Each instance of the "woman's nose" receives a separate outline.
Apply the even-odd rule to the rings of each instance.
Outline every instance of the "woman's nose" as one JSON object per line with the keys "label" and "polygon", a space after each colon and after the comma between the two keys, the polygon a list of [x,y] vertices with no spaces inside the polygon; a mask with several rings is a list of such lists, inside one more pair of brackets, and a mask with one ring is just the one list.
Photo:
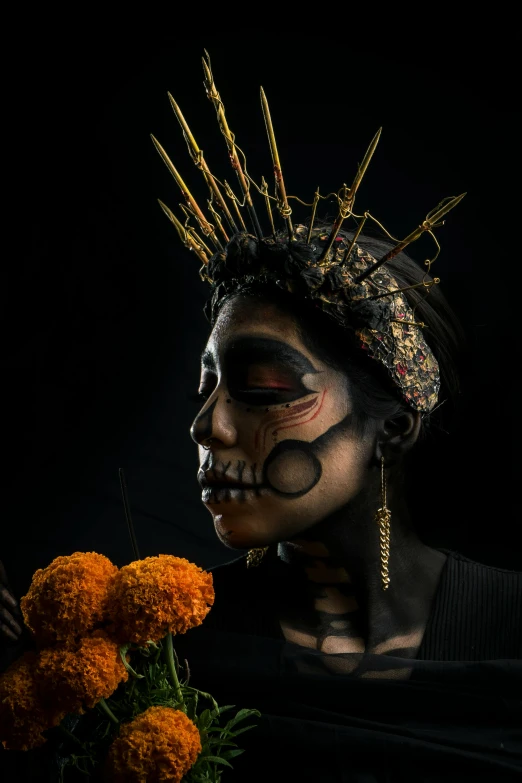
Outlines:
{"label": "woman's nose", "polygon": [[235,445],[237,441],[237,432],[233,422],[232,408],[230,403],[224,395],[218,395],[213,401],[209,400],[193,422],[190,432],[192,438],[198,445],[208,446],[211,439],[213,446],[219,446],[230,447]]}

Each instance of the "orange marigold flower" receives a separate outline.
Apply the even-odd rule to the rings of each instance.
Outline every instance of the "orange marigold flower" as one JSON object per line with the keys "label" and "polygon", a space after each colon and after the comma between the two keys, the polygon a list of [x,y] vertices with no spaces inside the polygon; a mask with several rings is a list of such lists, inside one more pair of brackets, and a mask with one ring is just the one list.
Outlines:
{"label": "orange marigold flower", "polygon": [[105,770],[105,778],[112,783],[158,783],[163,782],[178,783],[193,765],[202,749],[199,731],[195,725],[183,712],[171,708],[154,706],[149,708],[129,723],[122,726],[119,738],[112,743],[108,755]]}
{"label": "orange marigold flower", "polygon": [[119,653],[119,645],[108,637],[103,631],[98,630],[90,636],[84,637],[76,647],[64,646],[44,649],[40,652],[37,669],[37,675],[43,696],[68,712],[83,713],[84,707],[92,708],[103,698],[108,698],[116,689],[121,682],[127,680],[129,676]]}
{"label": "orange marigold flower", "polygon": [[118,571],[112,583],[109,593],[109,612],[114,624],[114,632],[120,641],[144,644],[149,640],[158,641],[169,632],[180,634],[202,623],[214,601],[214,592],[212,575],[184,558],[167,555],[160,555],[132,562]]}
{"label": "orange marigold flower", "polygon": [[65,711],[60,711],[57,705],[47,709],[41,699],[36,678],[35,678],[38,656],[33,652],[27,652],[7,668],[0,676],[0,740],[6,749],[15,750],[28,750],[46,743],[46,739],[41,732],[58,724],[65,715]]}
{"label": "orange marigold flower", "polygon": [[37,570],[34,575],[28,593],[22,598],[20,603],[25,622],[40,643],[46,645],[62,641],[74,641],[75,637],[89,632],[103,619],[107,601],[107,592],[111,581],[118,570],[107,557],[93,552],[77,552],[71,555],[56,557],[47,568]]}

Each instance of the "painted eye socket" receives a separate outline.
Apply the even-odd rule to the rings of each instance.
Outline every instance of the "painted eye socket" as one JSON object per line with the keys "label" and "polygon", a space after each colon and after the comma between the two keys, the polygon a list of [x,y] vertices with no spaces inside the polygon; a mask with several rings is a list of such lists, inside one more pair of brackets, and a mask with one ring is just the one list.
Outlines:
{"label": "painted eye socket", "polygon": [[244,402],[254,406],[261,406],[272,405],[293,400],[301,395],[293,389],[284,389],[269,387],[246,387],[248,388],[234,389],[231,393],[234,398],[240,402]]}
{"label": "painted eye socket", "polygon": [[291,377],[288,372],[277,370],[269,367],[257,366],[251,366],[248,370],[244,379],[244,384],[241,384],[244,389],[250,389],[254,390],[261,389],[286,392],[293,390],[295,386]]}

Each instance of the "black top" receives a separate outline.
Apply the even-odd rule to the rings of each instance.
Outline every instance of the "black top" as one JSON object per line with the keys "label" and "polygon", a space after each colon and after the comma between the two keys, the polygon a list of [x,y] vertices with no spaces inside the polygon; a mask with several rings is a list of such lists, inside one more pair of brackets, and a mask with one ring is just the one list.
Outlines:
{"label": "black top", "polygon": [[[476,661],[509,658],[522,659],[522,572],[510,571],[477,563],[454,551],[440,548],[447,556],[422,643],[417,655],[417,660],[450,661]],[[285,579],[287,567],[278,557],[275,550],[271,549],[258,568],[247,568],[245,557],[211,569],[216,596],[215,603],[205,622],[204,626],[284,639],[276,614],[276,608],[282,590],[289,591],[290,585]]]}
{"label": "black top", "polygon": [[211,693],[220,703],[260,709],[262,716],[252,730],[238,736],[237,743],[247,751],[233,760],[234,771],[227,769],[223,782],[286,781],[311,781],[323,783],[428,783],[471,780],[522,781],[522,573],[498,569],[472,561],[455,552],[443,550],[447,556],[426,630],[416,661],[391,655],[351,654],[326,655],[285,641],[274,609],[285,588],[286,565],[271,550],[258,568],[246,569],[245,557],[213,569],[216,602],[203,625],[174,640],[179,657],[189,661],[192,685]]}

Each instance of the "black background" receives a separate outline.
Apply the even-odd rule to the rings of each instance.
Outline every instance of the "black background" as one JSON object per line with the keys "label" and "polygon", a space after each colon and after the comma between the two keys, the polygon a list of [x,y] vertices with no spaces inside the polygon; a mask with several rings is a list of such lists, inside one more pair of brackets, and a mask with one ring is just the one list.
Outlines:
{"label": "black background", "polygon": [[[187,431],[198,406],[187,398],[197,390],[199,357],[208,329],[201,310],[208,291],[198,278],[198,261],[185,251],[155,200],[159,197],[175,210],[181,196],[149,139],[155,133],[198,198],[205,204],[203,180],[192,164],[167,97],[169,89],[178,102],[212,169],[236,187],[212,108],[204,93],[200,58],[206,46],[231,127],[257,181],[271,169],[258,93],[261,83],[269,99],[288,190],[309,202],[318,183],[323,194],[350,182],[372,136],[382,124],[382,138],[358,197],[357,210],[370,209],[396,237],[408,234],[443,197],[469,192],[437,233],[443,249],[436,268],[444,290],[463,322],[471,345],[460,419],[449,435],[436,437],[432,449],[420,453],[416,516],[424,538],[431,544],[457,548],[469,557],[500,567],[522,569],[520,550],[515,547],[517,484],[512,470],[517,391],[514,380],[519,351],[509,327],[506,294],[519,261],[511,256],[517,216],[515,188],[521,173],[515,154],[520,134],[511,55],[499,47],[493,61],[481,47],[470,53],[449,37],[436,42],[438,57],[428,56],[430,45],[395,47],[391,52],[360,37],[340,45],[330,25],[324,33],[274,37],[268,32],[236,31],[128,36],[98,32],[84,38],[45,34],[21,37],[4,96],[8,116],[3,168],[14,172],[6,191],[10,208],[4,228],[7,319],[5,329],[5,510],[0,552],[18,596],[26,591],[32,572],[58,555],[82,549],[104,553],[119,565],[133,559],[119,491],[118,467],[125,470],[141,556],[172,552],[208,567],[237,556],[220,545],[198,496],[196,450]],[[422,262],[429,247],[418,242],[411,254]]]}

